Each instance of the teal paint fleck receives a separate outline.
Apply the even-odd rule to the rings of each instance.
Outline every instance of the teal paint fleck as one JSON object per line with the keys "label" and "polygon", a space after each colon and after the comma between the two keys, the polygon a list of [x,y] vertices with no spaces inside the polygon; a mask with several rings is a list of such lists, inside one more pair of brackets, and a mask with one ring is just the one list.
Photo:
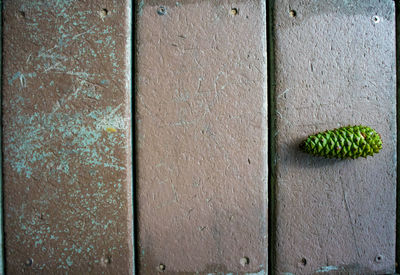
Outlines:
{"label": "teal paint fleck", "polygon": [[94,51],[96,50],[90,49],[91,53],[93,57],[97,57],[97,53]]}
{"label": "teal paint fleck", "polygon": [[73,265],[73,261],[71,260],[71,256],[68,256],[66,260],[67,265],[70,267]]}
{"label": "teal paint fleck", "polygon": [[11,78],[10,77],[8,81],[9,85],[12,85],[13,82],[21,77],[22,73],[18,71],[19,72],[15,73]]}
{"label": "teal paint fleck", "polygon": [[58,47],[61,48],[66,47],[71,40],[72,39],[66,39],[67,36],[69,36],[64,34],[59,38],[58,43]]}
{"label": "teal paint fleck", "polygon": [[54,81],[53,80],[49,83],[51,85],[49,86],[54,86]]}
{"label": "teal paint fleck", "polygon": [[325,267],[321,267],[318,271],[317,269],[316,273],[321,273],[326,272],[335,271],[339,270],[339,267],[335,266],[323,266]]}
{"label": "teal paint fleck", "polygon": [[142,0],[139,2],[138,9],[138,15],[141,16],[142,16],[143,11],[143,7],[145,3],[144,4],[144,0]]}
{"label": "teal paint fleck", "polygon": [[36,249],[38,246],[39,245],[43,243],[43,241],[44,240],[40,239],[36,241],[35,241],[34,245]]}

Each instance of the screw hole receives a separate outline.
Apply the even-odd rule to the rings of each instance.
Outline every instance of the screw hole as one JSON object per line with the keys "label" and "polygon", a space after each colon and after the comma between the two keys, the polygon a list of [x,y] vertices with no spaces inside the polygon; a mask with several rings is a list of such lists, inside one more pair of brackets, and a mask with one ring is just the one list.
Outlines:
{"label": "screw hole", "polygon": [[157,13],[157,14],[161,16],[166,14],[167,12],[166,13],[166,8],[164,6],[160,6],[159,8],[158,6]]}
{"label": "screw hole", "polygon": [[112,262],[112,256],[108,255],[109,256],[105,256],[101,257],[100,262],[103,267],[107,267],[106,266],[111,264]]}
{"label": "screw hole", "polygon": [[230,13],[230,14],[234,16],[238,14],[238,9],[236,8],[231,8]]}
{"label": "screw hole", "polygon": [[26,260],[25,264],[27,267],[31,267],[33,264],[33,260],[34,259],[30,258]]}
{"label": "screw hole", "polygon": [[376,24],[380,22],[380,20],[379,16],[376,16],[376,15],[372,17],[373,22]]}
{"label": "screw hole", "polygon": [[304,266],[308,265],[307,264],[307,260],[304,258],[301,259],[301,264]]}
{"label": "screw hole", "polygon": [[297,14],[295,10],[290,10],[289,12],[289,16],[294,18],[294,16],[295,18]]}
{"label": "screw hole", "polygon": [[26,15],[25,11],[19,11],[19,15],[24,18],[26,17]]}
{"label": "screw hole", "polygon": [[108,14],[108,10],[105,8],[103,8],[103,9],[97,12],[101,19],[104,20],[104,19]]}
{"label": "screw hole", "polygon": [[240,259],[240,263],[243,267],[249,264],[250,263],[250,259],[248,257],[244,257]]}
{"label": "screw hole", "polygon": [[248,157],[248,164],[251,164],[251,161]]}
{"label": "screw hole", "polygon": [[378,263],[382,262],[383,258],[383,256],[379,254],[379,255],[376,256],[375,261]]}
{"label": "screw hole", "polygon": [[164,264],[160,263],[158,267],[159,270],[161,271],[165,271],[166,267]]}

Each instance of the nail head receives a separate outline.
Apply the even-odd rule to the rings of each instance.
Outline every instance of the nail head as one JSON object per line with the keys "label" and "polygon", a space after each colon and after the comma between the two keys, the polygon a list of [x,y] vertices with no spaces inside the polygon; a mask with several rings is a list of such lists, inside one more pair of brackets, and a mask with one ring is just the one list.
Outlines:
{"label": "nail head", "polygon": [[234,16],[238,14],[238,9],[236,8],[231,8],[230,13],[230,14]]}
{"label": "nail head", "polygon": [[166,14],[167,12],[165,7],[164,6],[160,6],[159,8],[158,6],[157,13],[158,15],[162,16]]}
{"label": "nail head", "polygon": [[372,21],[376,24],[380,22],[380,17],[376,15],[372,17]]}
{"label": "nail head", "polygon": [[30,258],[26,260],[25,265],[29,267],[33,265],[33,260],[34,259]]}
{"label": "nail head", "polygon": [[248,257],[244,257],[240,259],[240,263],[243,267],[249,264],[250,262],[250,261]]}
{"label": "nail head", "polygon": [[166,268],[166,266],[165,265],[161,263],[160,265],[159,263],[159,267],[158,267],[160,271],[164,271]]}
{"label": "nail head", "polygon": [[308,265],[307,264],[307,262],[306,258],[302,258],[301,260],[301,264],[304,266]]}
{"label": "nail head", "polygon": [[379,254],[375,257],[375,261],[378,263],[382,262],[383,258],[383,255]]}

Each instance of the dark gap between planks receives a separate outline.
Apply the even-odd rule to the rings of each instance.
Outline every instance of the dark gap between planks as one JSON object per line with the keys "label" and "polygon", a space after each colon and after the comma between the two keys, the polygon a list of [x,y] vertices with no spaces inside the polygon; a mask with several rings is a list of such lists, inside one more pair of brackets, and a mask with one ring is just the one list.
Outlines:
{"label": "dark gap between planks", "polygon": [[276,235],[276,210],[275,206],[276,202],[276,173],[275,169],[276,165],[276,141],[275,137],[276,129],[276,117],[275,94],[275,64],[274,41],[274,18],[273,16],[274,12],[275,0],[271,0],[267,2],[267,65],[268,83],[267,87],[268,95],[268,172],[268,247],[268,274],[275,274],[276,259],[275,255]]}
{"label": "dark gap between planks", "polygon": [[138,80],[136,72],[137,68],[136,56],[137,50],[137,27],[138,21],[139,1],[134,1],[132,5],[132,16],[131,20],[132,24],[131,29],[131,60],[132,58],[131,67],[131,137],[131,147],[132,153],[131,157],[132,167],[132,203],[133,234],[132,238],[133,242],[133,249],[132,247],[133,255],[133,274],[137,275],[140,274],[139,254],[138,229],[138,201],[136,196],[137,192],[138,181],[137,156],[137,140],[136,131],[137,127],[136,118],[136,84]]}
{"label": "dark gap between planks", "polygon": [[398,139],[399,137],[399,131],[398,131],[400,123],[399,107],[400,97],[400,2],[395,1],[395,22],[396,44],[396,119],[397,139],[397,143],[396,153],[397,157],[396,170],[396,180],[397,184],[396,189],[396,250],[395,254],[396,268],[396,273],[400,273],[399,263],[400,261],[400,233],[399,235],[400,229],[400,177],[399,179],[400,172],[399,163],[400,165],[400,160],[398,156],[398,153],[400,149],[400,143]]}

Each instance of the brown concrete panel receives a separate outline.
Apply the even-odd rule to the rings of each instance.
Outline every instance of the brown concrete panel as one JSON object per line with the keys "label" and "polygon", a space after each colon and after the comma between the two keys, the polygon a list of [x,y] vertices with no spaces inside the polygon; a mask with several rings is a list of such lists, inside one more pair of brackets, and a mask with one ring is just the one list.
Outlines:
{"label": "brown concrete panel", "polygon": [[[390,274],[394,272],[395,254],[396,132],[395,47],[394,1],[314,1],[287,0],[275,2],[274,10],[276,83],[277,129],[277,152],[276,213],[277,217],[275,253],[276,257],[276,271],[297,274],[327,273],[334,274]],[[384,146],[378,155],[366,159],[348,160],[329,160],[310,156],[300,152],[298,146],[302,139],[311,134],[328,129],[355,124],[364,124],[374,128],[381,134]]]}
{"label": "brown concrete panel", "polygon": [[254,272],[265,273],[267,258],[267,205],[266,90],[266,22],[264,1],[205,1],[141,1],[138,6],[136,27],[137,31],[136,109],[138,165],[138,213],[139,271],[143,274],[155,274],[162,270],[167,274],[203,274],[215,272]]}
{"label": "brown concrete panel", "polygon": [[3,58],[4,64],[3,81],[4,165],[4,193],[6,268],[8,274],[129,274],[133,271],[132,246],[130,107],[130,1],[104,0],[79,1],[75,0],[56,1],[4,0]]}

